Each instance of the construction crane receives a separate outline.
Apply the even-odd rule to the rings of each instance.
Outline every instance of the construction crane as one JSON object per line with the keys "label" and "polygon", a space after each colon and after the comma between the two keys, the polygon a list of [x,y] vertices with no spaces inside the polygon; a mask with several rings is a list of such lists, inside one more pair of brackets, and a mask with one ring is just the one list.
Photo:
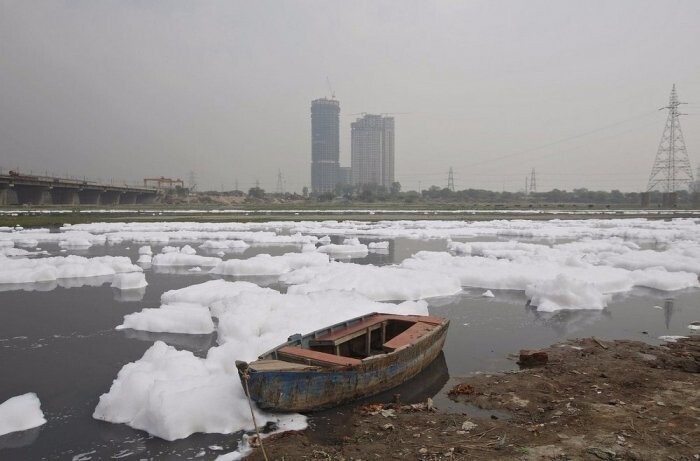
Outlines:
{"label": "construction crane", "polygon": [[329,78],[327,75],[326,79],[327,85],[331,95],[331,99],[334,100],[335,100],[335,93],[331,85],[331,83]]}

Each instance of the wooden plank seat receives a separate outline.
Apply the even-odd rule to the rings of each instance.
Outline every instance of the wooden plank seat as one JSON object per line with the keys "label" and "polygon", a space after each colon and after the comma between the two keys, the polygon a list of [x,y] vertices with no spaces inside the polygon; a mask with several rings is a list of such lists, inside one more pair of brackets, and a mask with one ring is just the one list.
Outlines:
{"label": "wooden plank seat", "polygon": [[286,358],[294,360],[299,360],[305,363],[315,363],[323,365],[328,365],[351,366],[360,364],[363,362],[358,359],[320,352],[293,346],[286,346],[277,350],[277,353],[280,358]]}
{"label": "wooden plank seat", "polygon": [[310,345],[330,345],[334,346],[364,334],[382,327],[382,322],[392,316],[384,315],[377,315],[369,318],[346,327],[341,327],[336,330],[326,333],[310,340]]}
{"label": "wooden plank seat", "polygon": [[422,337],[436,328],[436,326],[431,324],[421,322],[417,322],[406,330],[383,344],[383,350],[388,353],[392,352],[403,347],[414,343]]}

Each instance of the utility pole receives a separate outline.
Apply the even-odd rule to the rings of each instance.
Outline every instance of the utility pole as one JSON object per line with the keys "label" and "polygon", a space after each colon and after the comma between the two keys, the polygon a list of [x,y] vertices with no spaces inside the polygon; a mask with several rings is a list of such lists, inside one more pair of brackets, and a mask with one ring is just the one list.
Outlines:
{"label": "utility pole", "polygon": [[454,178],[454,172],[452,167],[449,168],[448,177],[448,181],[447,188],[452,191],[454,192],[455,191]]}
{"label": "utility pole", "polygon": [[648,182],[647,193],[661,184],[665,193],[672,193],[682,188],[687,188],[692,184],[694,179],[684,139],[679,120],[679,116],[684,114],[679,113],[678,106],[685,103],[678,101],[675,84],[674,83],[668,105],[658,110],[669,110],[665,126]]}

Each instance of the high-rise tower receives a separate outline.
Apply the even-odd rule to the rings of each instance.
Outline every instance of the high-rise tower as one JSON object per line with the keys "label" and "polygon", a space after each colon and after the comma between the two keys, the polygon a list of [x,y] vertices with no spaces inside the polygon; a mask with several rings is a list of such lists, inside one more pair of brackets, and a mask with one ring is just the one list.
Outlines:
{"label": "high-rise tower", "polygon": [[311,166],[311,177],[312,193],[322,193],[334,191],[338,182],[339,156],[339,117],[340,109],[339,102],[334,99],[321,98],[312,101],[311,110],[312,161]]}
{"label": "high-rise tower", "polygon": [[351,124],[351,173],[353,185],[374,184],[389,188],[394,181],[394,118],[377,115],[366,114],[363,118],[357,120]]}

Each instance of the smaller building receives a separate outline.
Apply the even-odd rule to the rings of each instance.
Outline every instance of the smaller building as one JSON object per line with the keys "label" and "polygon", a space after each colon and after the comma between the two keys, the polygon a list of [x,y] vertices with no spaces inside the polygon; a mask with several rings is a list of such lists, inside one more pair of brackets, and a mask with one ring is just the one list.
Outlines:
{"label": "smaller building", "polygon": [[394,118],[377,115],[367,114],[351,124],[351,183],[356,186],[373,184],[389,188],[394,181]]}

